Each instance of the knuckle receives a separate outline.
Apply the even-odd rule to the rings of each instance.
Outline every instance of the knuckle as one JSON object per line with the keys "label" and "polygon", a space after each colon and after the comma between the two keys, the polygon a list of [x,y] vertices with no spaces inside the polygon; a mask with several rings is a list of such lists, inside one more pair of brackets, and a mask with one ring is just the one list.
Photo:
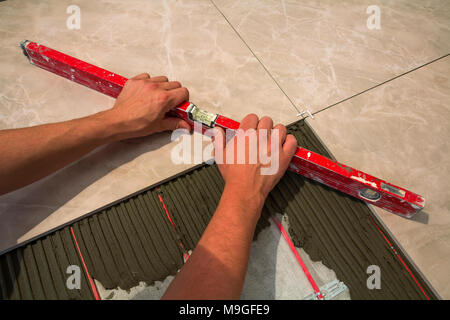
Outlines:
{"label": "knuckle", "polygon": [[181,88],[183,93],[186,97],[189,97],[189,92],[187,88],[183,87]]}
{"label": "knuckle", "polygon": [[169,99],[169,93],[165,91],[161,91],[158,95],[158,102],[163,104],[167,102]]}
{"label": "knuckle", "polygon": [[148,78],[151,76],[147,73],[142,73],[140,74],[133,78],[133,79],[138,80],[142,80],[144,78]]}
{"label": "knuckle", "polygon": [[242,121],[246,120],[247,121],[258,121],[258,116],[254,113],[249,113],[251,114],[247,114],[242,120]]}
{"label": "knuckle", "polygon": [[158,86],[156,83],[148,82],[146,85],[147,88],[151,90],[153,90],[157,88]]}

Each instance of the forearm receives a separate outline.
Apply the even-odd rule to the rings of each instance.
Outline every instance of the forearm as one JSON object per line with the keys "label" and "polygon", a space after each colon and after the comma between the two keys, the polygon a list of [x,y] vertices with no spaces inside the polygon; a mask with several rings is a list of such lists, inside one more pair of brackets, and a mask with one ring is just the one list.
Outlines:
{"label": "forearm", "polygon": [[[268,117],[263,117],[260,121],[255,114],[249,114],[242,120],[234,138],[225,143],[225,132],[218,127],[218,132],[214,137],[214,148],[227,158],[218,162],[218,167],[225,182],[225,188],[218,207],[215,213],[192,255],[180,271],[167,290],[163,298],[170,299],[236,299],[240,298],[248,263],[250,248],[257,222],[260,216],[265,199],[287,169],[297,147],[297,143],[294,136],[286,134],[286,128],[280,124],[273,126],[273,121]],[[278,157],[279,162],[277,173],[270,175],[265,175],[261,172],[264,166],[260,161],[252,164],[252,152],[259,152],[259,160],[263,156],[267,158],[275,149],[273,156]],[[246,159],[245,164],[238,164],[236,150],[241,152],[242,159]],[[258,143],[257,151],[249,144],[253,136]],[[278,144],[276,149],[271,148],[274,140]],[[239,145],[239,141],[245,142],[243,150]],[[277,139],[272,139],[273,132],[277,132]],[[268,139],[259,139],[264,134]]]}
{"label": "forearm", "polygon": [[119,139],[117,127],[109,113],[105,111],[87,117],[59,123],[49,124],[26,128],[0,131],[0,187],[0,195],[9,192],[27,185],[52,173],[85,155],[100,145]]}
{"label": "forearm", "polygon": [[244,281],[248,263],[250,248],[255,228],[261,212],[264,201],[262,197],[250,196],[250,192],[243,194],[232,187],[225,187],[218,207],[215,213],[193,253],[169,287],[164,296],[165,299],[239,299]]}
{"label": "forearm", "polygon": [[183,102],[189,100],[189,93],[179,82],[173,81],[169,82],[167,78],[163,76],[151,78],[148,74],[141,74],[128,80],[125,84],[112,109],[83,118],[64,122],[19,129],[6,130],[0,131],[0,195],[14,190],[29,184],[52,173],[85,155],[100,145],[115,141],[131,138],[146,136],[156,132],[180,128],[191,129],[186,121],[176,118],[167,116],[167,112]]}

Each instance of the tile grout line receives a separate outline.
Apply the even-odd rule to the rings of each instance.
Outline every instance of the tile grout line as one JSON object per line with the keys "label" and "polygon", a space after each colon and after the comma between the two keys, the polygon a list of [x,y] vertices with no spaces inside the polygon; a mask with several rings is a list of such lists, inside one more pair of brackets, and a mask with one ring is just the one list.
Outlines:
{"label": "tile grout line", "polygon": [[270,77],[281,91],[291,104],[297,112],[299,115],[301,112],[296,106],[292,99],[286,93],[278,82],[258,57],[247,43],[231,23],[225,15],[218,7],[213,0],[209,0],[217,10],[223,17],[236,34],[246,46],[251,53],[257,61],[258,61],[265,71]]}
{"label": "tile grout line", "polygon": [[330,105],[312,113],[314,115],[326,110],[335,106],[351,99],[369,91],[401,77],[433,63],[445,58],[446,57],[450,55],[450,53],[448,53],[444,55],[433,60],[423,64],[414,68],[382,82],[366,89],[349,97],[348,97]]}
{"label": "tile grout line", "polygon": [[[362,94],[385,84],[394,80],[417,70],[428,65],[444,58],[450,55],[450,52],[444,55],[414,68],[382,82],[353,95],[323,108],[319,110],[312,113],[313,116],[319,113],[335,106],[351,99]],[[270,72],[260,59],[254,52],[248,44],[236,29],[225,15],[219,8],[215,3],[214,0],[210,0],[210,1],[216,9],[219,12],[236,34],[246,46],[251,53],[254,57],[258,61],[265,71],[271,78],[274,82],[291,104],[300,115],[301,112],[296,106],[292,99],[289,97],[275,78]]]}

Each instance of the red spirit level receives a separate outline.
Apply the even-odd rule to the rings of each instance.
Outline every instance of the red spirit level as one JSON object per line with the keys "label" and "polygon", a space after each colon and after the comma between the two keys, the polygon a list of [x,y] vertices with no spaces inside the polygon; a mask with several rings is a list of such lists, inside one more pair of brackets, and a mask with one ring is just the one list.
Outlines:
{"label": "red spirit level", "polygon": [[[421,196],[360,171],[344,165],[299,146],[290,164],[290,170],[352,196],[404,217],[410,218],[424,207],[425,199]],[[121,76],[77,59],[65,54],[31,41],[23,41],[21,45],[22,50],[32,64],[115,98],[119,95],[127,79]],[[211,128],[215,126],[234,130],[239,127],[239,123],[222,115],[214,114],[202,110],[190,102],[185,102],[174,108],[173,113],[189,122],[193,126],[194,121],[201,123],[204,129]]]}

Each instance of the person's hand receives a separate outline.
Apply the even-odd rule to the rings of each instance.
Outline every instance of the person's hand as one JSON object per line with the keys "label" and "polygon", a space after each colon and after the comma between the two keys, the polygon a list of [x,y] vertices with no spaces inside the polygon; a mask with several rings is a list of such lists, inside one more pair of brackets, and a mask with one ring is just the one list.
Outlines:
{"label": "person's hand", "polygon": [[150,77],[148,73],[144,73],[127,80],[112,109],[108,110],[110,116],[120,129],[120,138],[125,139],[149,135],[153,133],[182,128],[190,130],[189,124],[185,121],[175,117],[167,117],[167,112],[181,103],[189,99],[189,91],[177,81],[168,81],[166,76]]}
{"label": "person's hand", "polygon": [[[242,121],[240,125],[240,129],[233,138],[225,144],[225,139],[223,130],[219,129],[218,135],[215,136],[214,141],[216,160],[218,167],[225,182],[225,188],[232,189],[236,196],[241,197],[247,201],[251,201],[255,200],[263,204],[268,194],[279,181],[285,172],[297,148],[297,142],[294,136],[286,133],[286,126],[279,124],[273,127],[273,120],[268,117],[264,117],[259,120],[255,114],[249,114]],[[245,155],[239,155],[239,140],[245,141]],[[261,141],[260,132],[264,133],[264,129],[268,135],[266,141]],[[245,164],[237,164],[239,157],[245,157]],[[248,137],[253,133],[257,143],[255,144],[251,143],[251,138]],[[233,145],[234,155],[227,152],[230,148],[231,143]],[[272,135],[274,140],[272,144]],[[233,160],[231,164],[229,160]]]}

